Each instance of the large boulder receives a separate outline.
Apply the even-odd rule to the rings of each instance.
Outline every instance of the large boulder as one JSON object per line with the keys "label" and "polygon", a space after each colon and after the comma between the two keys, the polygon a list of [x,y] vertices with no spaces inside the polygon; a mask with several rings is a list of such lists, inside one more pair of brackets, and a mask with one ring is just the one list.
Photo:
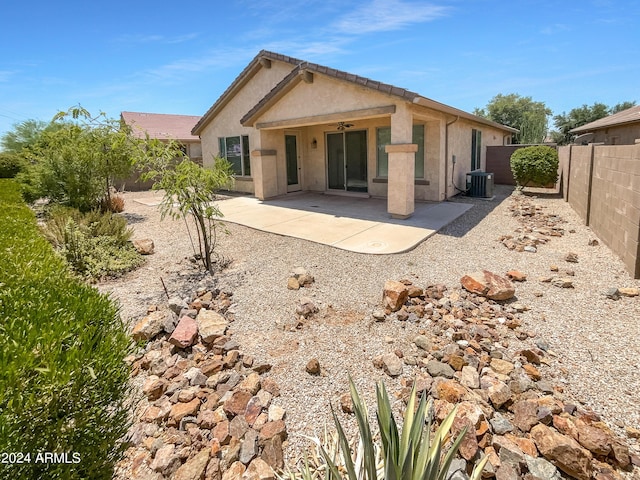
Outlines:
{"label": "large boulder", "polygon": [[463,276],[460,281],[463,287],[469,292],[481,295],[493,300],[507,300],[511,298],[515,295],[515,289],[510,281],[506,278],[486,270],[472,273]]}

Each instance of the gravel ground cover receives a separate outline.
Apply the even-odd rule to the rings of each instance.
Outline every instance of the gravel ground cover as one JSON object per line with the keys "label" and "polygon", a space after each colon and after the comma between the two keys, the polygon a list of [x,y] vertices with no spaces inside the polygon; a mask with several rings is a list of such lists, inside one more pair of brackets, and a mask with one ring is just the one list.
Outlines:
{"label": "gravel ground cover", "polygon": [[[611,300],[604,295],[611,287],[640,287],[640,280],[632,279],[619,259],[603,244],[589,245],[596,236],[560,197],[541,195],[532,200],[542,211],[559,217],[565,233],[538,247],[537,253],[510,251],[498,239],[514,232],[521,226],[509,207],[513,204],[510,187],[498,187],[494,200],[459,198],[451,200],[475,204],[471,210],[408,253],[381,256],[352,253],[298,239],[270,234],[228,223],[229,234],[220,239],[219,250],[231,264],[212,279],[202,276],[189,260],[191,245],[183,222],[160,219],[157,208],[132,201],[156,195],[150,192],[125,193],[125,214],[135,230],[134,238],[151,237],[155,243],[155,252],[143,267],[120,279],[101,283],[99,289],[109,292],[120,301],[123,318],[133,320],[145,314],[148,305],[166,300],[162,281],[171,295],[184,294],[200,284],[211,284],[234,293],[232,333],[247,354],[273,365],[270,375],[280,384],[279,404],[285,409],[289,438],[288,459],[293,460],[308,442],[304,435],[319,435],[330,420],[329,403],[336,405],[340,396],[348,390],[348,375],[352,376],[373,412],[375,382],[383,378],[390,392],[396,392],[414,373],[408,367],[400,377],[393,379],[374,367],[371,359],[386,352],[415,350],[411,341],[425,325],[394,321],[374,322],[370,313],[380,307],[384,280],[408,279],[420,286],[441,283],[452,289],[459,289],[462,275],[485,268],[501,275],[514,268],[527,274],[527,281],[516,284],[516,301],[530,308],[520,315],[527,329],[548,342],[556,358],[547,372],[564,386],[566,397],[600,413],[605,421],[624,435],[624,426],[639,428],[640,356],[640,297]],[[298,330],[286,331],[281,328],[293,319],[297,300],[309,296],[321,310]],[[316,278],[314,284],[296,291],[287,289],[287,277],[297,267],[303,267]],[[574,288],[560,288],[539,279],[564,274],[571,269]],[[304,368],[311,358],[319,359],[322,375],[309,375]],[[565,262],[567,252],[577,253],[578,263]],[[633,451],[639,449],[635,440],[630,440]],[[552,265],[558,266],[558,273],[551,272]]]}

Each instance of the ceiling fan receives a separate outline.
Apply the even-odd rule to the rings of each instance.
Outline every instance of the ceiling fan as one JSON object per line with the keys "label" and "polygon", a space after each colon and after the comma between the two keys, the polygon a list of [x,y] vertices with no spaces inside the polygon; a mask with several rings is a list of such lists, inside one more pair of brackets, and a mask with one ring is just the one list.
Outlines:
{"label": "ceiling fan", "polygon": [[345,122],[338,122],[336,125],[337,130],[342,131],[353,126],[354,126],[354,124]]}

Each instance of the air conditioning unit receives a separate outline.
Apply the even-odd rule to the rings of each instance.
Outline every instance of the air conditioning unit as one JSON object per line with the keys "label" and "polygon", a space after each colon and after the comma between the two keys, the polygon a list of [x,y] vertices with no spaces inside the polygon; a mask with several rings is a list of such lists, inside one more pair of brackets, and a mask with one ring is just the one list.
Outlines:
{"label": "air conditioning unit", "polygon": [[494,183],[494,174],[492,173],[477,171],[466,173],[466,181],[467,195],[474,197],[489,198],[493,197]]}

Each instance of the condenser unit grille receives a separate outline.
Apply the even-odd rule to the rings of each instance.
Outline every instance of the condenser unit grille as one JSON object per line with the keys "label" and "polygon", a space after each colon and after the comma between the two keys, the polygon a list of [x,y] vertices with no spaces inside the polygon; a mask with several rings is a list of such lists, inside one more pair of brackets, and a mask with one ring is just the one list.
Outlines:
{"label": "condenser unit grille", "polygon": [[493,178],[493,173],[475,171],[467,173],[466,178],[467,194],[472,197],[489,198],[493,196],[493,185],[494,187]]}

